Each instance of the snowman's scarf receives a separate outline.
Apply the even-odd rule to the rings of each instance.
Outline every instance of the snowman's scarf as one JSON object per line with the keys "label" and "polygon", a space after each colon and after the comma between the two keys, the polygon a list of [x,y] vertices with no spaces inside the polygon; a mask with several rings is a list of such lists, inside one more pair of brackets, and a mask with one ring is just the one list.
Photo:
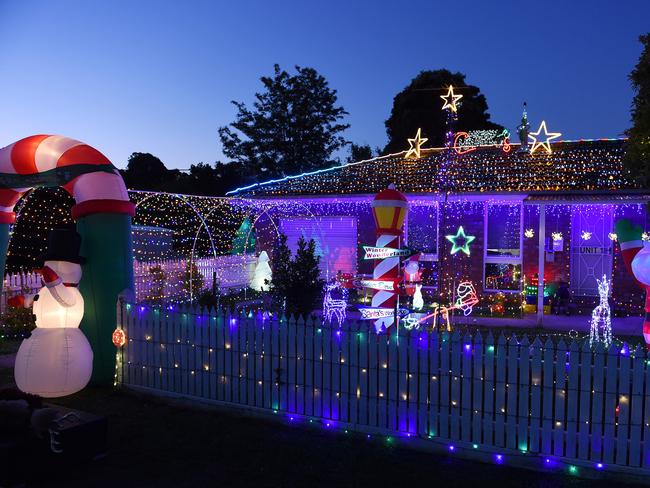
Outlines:
{"label": "snowman's scarf", "polygon": [[[53,283],[46,286],[48,290],[51,294],[54,299],[62,306],[66,308],[71,307],[75,305],[76,301],[75,297],[73,293],[68,293],[66,286],[62,283],[60,278]],[[63,290],[66,290],[63,297],[59,291],[63,291]]]}

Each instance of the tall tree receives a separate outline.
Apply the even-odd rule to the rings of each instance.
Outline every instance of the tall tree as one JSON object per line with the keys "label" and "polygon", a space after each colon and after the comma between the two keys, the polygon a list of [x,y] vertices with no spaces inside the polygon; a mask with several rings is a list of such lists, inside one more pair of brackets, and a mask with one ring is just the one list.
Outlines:
{"label": "tall tree", "polygon": [[465,84],[465,75],[459,72],[453,73],[445,69],[431,71],[421,71],[407,87],[395,96],[390,117],[385,122],[389,142],[384,149],[384,154],[402,151],[408,148],[407,138],[413,138],[419,128],[422,128],[422,136],[428,138],[427,147],[440,147],[444,145],[445,123],[445,114],[441,109],[444,102],[439,97],[446,94],[448,86],[452,85],[456,94],[460,94],[464,96],[458,104],[458,120],[456,126],[456,131],[464,131],[484,129],[503,129],[503,127],[491,121],[485,97],[477,86]]}
{"label": "tall tree", "polygon": [[161,190],[168,178],[168,170],[160,159],[149,153],[133,152],[128,159],[127,169],[123,172],[123,176],[128,187],[133,189],[150,190]]}
{"label": "tall tree", "polygon": [[371,159],[373,156],[371,146],[367,144],[364,145],[352,143],[350,145],[350,154],[345,162],[349,163]]}
{"label": "tall tree", "polygon": [[253,175],[258,180],[294,174],[330,166],[336,163],[333,154],[348,143],[340,134],[350,126],[341,122],[347,112],[337,102],[336,90],[331,89],[326,79],[312,68],[295,67],[297,74],[290,74],[275,64],[273,77],[261,77],[264,90],[255,94],[255,101],[250,109],[242,102],[232,102],[237,108],[236,120],[228,126],[218,128],[225,155],[238,164],[245,174]]}
{"label": "tall tree", "polygon": [[626,154],[626,164],[642,185],[646,188],[650,188],[650,33],[638,37],[643,46],[643,50],[636,66],[629,76],[635,93],[632,105],[631,118],[633,126],[626,132],[629,137]]}

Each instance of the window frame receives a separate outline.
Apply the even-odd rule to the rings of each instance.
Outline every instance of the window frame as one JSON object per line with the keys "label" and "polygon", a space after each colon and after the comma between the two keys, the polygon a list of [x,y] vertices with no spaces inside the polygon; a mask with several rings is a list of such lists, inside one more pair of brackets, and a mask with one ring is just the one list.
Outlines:
{"label": "window frame", "polygon": [[488,288],[486,281],[486,264],[504,264],[519,265],[521,274],[523,271],[523,229],[524,221],[523,217],[524,207],[523,202],[521,199],[518,203],[520,216],[519,229],[519,256],[495,256],[487,254],[489,234],[489,209],[490,205],[504,205],[511,206],[514,204],[507,201],[502,201],[492,202],[486,201],[484,208],[484,235],[483,258],[482,269],[483,291],[487,292],[502,293],[522,293],[523,282],[521,279],[519,289],[513,290]]}

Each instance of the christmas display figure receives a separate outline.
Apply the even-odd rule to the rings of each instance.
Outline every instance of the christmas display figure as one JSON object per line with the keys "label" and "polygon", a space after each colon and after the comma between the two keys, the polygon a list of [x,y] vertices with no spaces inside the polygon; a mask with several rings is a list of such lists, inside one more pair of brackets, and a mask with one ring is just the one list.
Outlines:
{"label": "christmas display figure", "polygon": [[116,356],[110,337],[115,329],[117,300],[120,293],[134,291],[132,231],[131,220],[135,213],[135,205],[131,202],[119,170],[98,150],[80,141],[63,136],[41,134],[24,138],[0,150],[0,260],[0,270],[4,273],[10,228],[16,221],[15,207],[20,197],[32,188],[47,187],[61,187],[76,200],[70,212],[82,241],[81,254],[86,257],[79,289],[85,300],[81,329],[91,345],[94,357],[92,379],[95,385],[113,385]]}
{"label": "christmas display figure", "polygon": [[[345,319],[347,310],[348,289],[342,285],[341,281],[335,281],[332,283],[326,283],[325,286],[323,304],[323,312],[325,320],[331,323],[334,316],[340,328]],[[332,298],[332,292],[337,290],[339,291],[341,298]]]}
{"label": "christmas display figure", "polygon": [[602,279],[597,281],[600,300],[599,305],[594,308],[591,317],[589,342],[592,348],[597,342],[602,342],[607,349],[612,344],[611,311],[609,306],[608,299],[610,285],[605,274]]}
{"label": "christmas display figure", "polygon": [[643,333],[647,348],[650,350],[650,245],[642,240],[643,231],[641,226],[633,226],[631,222],[627,219],[622,219],[616,222],[616,233],[626,267],[634,277],[638,285],[646,292],[645,303],[645,319],[643,325]]}
{"label": "christmas display figure", "polygon": [[415,283],[415,292],[413,296],[412,304],[412,308],[417,311],[423,310],[422,309],[424,305],[423,297],[421,291],[422,285],[421,283],[417,283],[416,285]]}
{"label": "christmas display figure", "polygon": [[79,327],[84,314],[84,301],[78,287],[82,274],[81,265],[85,261],[79,254],[82,239],[74,229],[54,229],[50,234],[47,253],[41,258],[44,265],[40,272],[44,286],[35,298],[33,308],[36,319],[36,327],[29,338],[22,342],[17,354],[14,373],[16,384],[21,391],[45,397],[58,397],[70,395],[84,388],[89,382],[92,372],[93,353],[90,344]]}
{"label": "christmas display figure", "polygon": [[[405,219],[408,209],[408,203],[406,197],[391,185],[376,195],[372,203],[372,208],[377,234],[376,247],[386,247],[400,249],[400,240]],[[387,280],[398,281],[400,272],[400,256],[394,256],[375,261],[373,273],[373,280]],[[373,290],[372,307],[396,309],[398,297],[396,290]],[[382,317],[375,321],[375,328],[378,333],[383,332],[395,322],[394,316]]]}
{"label": "christmas display figure", "polygon": [[262,251],[258,257],[257,264],[254,271],[254,275],[250,283],[250,287],[258,291],[269,291],[271,286],[272,272],[269,262],[269,257],[266,251]]}
{"label": "christmas display figure", "polygon": [[520,125],[517,127],[517,131],[520,142],[519,152],[528,152],[528,136],[530,129],[530,125],[527,118],[527,105],[524,101],[523,107],[523,111]]}

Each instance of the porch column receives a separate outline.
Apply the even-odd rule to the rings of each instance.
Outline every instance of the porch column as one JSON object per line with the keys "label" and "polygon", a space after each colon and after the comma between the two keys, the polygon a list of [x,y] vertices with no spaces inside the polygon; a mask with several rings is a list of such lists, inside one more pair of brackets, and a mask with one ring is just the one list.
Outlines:
{"label": "porch column", "polygon": [[538,235],[538,282],[537,305],[537,318],[536,322],[538,327],[542,327],[543,323],[543,318],[544,312],[543,308],[544,304],[544,275],[545,253],[545,204],[540,204],[540,213]]}

